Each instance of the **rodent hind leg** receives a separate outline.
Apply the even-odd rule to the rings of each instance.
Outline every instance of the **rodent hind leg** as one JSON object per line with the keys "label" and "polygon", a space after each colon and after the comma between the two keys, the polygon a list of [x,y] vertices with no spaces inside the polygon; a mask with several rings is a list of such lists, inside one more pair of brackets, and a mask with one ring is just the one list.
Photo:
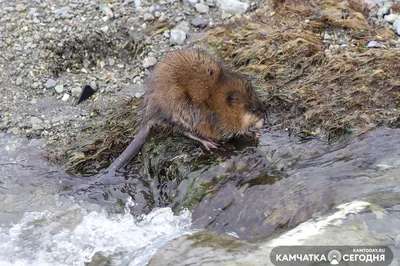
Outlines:
{"label": "rodent hind leg", "polygon": [[212,141],[205,139],[200,138],[188,132],[184,132],[183,134],[189,138],[190,138],[199,142],[204,146],[206,150],[210,151],[212,149],[216,149],[218,148],[218,144]]}

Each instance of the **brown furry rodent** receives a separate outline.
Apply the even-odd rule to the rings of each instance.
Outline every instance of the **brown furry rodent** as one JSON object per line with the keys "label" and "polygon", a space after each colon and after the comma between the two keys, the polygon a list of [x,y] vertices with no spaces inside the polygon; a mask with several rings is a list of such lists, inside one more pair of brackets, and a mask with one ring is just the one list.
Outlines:
{"label": "brown furry rodent", "polygon": [[126,165],[140,150],[142,146],[149,136],[151,130],[165,130],[175,133],[179,133],[200,142],[206,149],[217,148],[216,142],[227,140],[238,135],[246,134],[259,138],[259,133],[254,129],[262,127],[263,121],[263,115],[258,109],[258,101],[257,96],[250,82],[244,76],[231,72],[223,67],[220,63],[203,53],[193,50],[181,50],[168,53],[155,67],[147,81],[147,90],[144,103],[144,115],[139,133],[131,143],[108,169],[116,171]]}

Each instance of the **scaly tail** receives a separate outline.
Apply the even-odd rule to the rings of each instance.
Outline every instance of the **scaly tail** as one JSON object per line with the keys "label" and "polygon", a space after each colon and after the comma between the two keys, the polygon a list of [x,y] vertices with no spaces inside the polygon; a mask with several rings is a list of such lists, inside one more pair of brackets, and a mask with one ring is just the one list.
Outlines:
{"label": "scaly tail", "polygon": [[107,168],[107,172],[114,172],[119,170],[125,166],[128,163],[137,155],[144,144],[149,137],[150,129],[147,125],[143,125],[139,132],[138,133],[129,145],[115,161]]}

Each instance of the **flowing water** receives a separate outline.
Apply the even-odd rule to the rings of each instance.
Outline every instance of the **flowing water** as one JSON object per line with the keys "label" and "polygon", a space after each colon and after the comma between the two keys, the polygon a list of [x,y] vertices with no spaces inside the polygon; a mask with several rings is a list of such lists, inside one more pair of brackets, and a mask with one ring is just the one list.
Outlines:
{"label": "flowing water", "polygon": [[[196,157],[197,164],[182,177],[183,170],[169,172],[168,176],[179,176],[179,182],[174,183],[175,195],[172,201],[161,200],[169,193],[163,193],[164,184],[159,181],[143,178],[146,173],[135,173],[120,179],[119,184],[110,185],[98,184],[78,193],[63,193],[65,180],[81,186],[82,179],[70,177],[59,168],[48,163],[41,142],[35,139],[30,140],[5,134],[0,134],[0,265],[146,265],[152,257],[151,265],[223,265],[270,265],[268,255],[273,246],[290,244],[341,245],[347,244],[390,245],[395,255],[394,265],[400,265],[400,129],[379,129],[334,145],[330,145],[316,140],[304,141],[288,137],[285,133],[265,132],[259,144],[236,144],[232,152],[218,152],[214,155]],[[207,192],[190,213],[182,208],[188,189],[208,181]]]}

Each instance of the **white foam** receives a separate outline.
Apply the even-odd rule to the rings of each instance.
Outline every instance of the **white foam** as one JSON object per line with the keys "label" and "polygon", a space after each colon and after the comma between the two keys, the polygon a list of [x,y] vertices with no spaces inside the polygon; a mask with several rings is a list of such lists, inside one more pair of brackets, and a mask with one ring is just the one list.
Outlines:
{"label": "white foam", "polygon": [[113,265],[145,265],[158,248],[170,240],[181,235],[190,233],[191,215],[189,211],[182,211],[180,216],[175,216],[170,208],[163,208],[157,209],[139,219],[134,218],[130,213],[128,207],[132,203],[128,201],[125,214],[115,215],[109,215],[102,211],[98,212],[94,211],[89,212],[76,203],[68,206],[63,205],[55,211],[35,212],[26,213],[18,223],[10,226],[0,226],[0,265],[48,266],[75,265],[82,265],[93,260],[96,253],[111,260]]}

